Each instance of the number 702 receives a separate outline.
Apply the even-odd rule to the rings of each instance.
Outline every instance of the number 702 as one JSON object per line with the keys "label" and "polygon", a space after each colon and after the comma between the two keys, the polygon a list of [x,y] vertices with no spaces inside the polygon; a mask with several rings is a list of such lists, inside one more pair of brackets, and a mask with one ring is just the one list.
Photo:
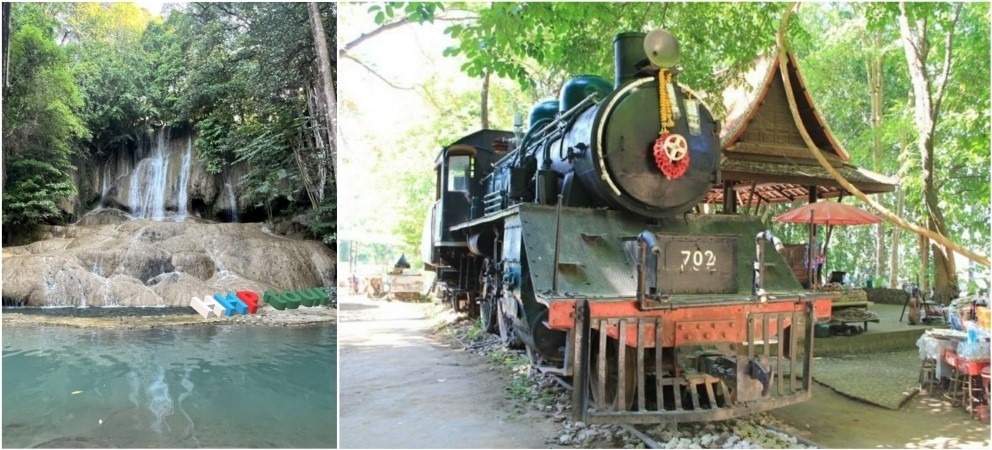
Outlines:
{"label": "number 702", "polygon": [[682,271],[686,270],[686,266],[691,266],[692,270],[699,271],[704,264],[705,261],[705,267],[711,267],[716,265],[716,258],[714,252],[709,250],[703,251],[698,250],[694,251],[684,250],[680,252],[683,256],[683,260],[681,268]]}

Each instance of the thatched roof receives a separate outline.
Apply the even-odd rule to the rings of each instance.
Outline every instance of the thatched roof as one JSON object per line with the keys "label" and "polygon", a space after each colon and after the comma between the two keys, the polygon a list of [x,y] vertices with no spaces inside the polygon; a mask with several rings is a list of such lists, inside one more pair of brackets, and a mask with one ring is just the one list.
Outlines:
{"label": "thatched roof", "polygon": [[[721,171],[725,183],[734,183],[735,189],[748,191],[742,196],[738,194],[739,204],[747,204],[752,185],[756,186],[753,201],[777,203],[808,197],[807,186],[816,186],[819,198],[837,197],[845,190],[817,163],[800,134],[799,127],[803,127],[814,143],[834,166],[853,184],[866,193],[891,192],[897,182],[892,178],[847,164],[851,157],[835,138],[815,105],[797,65],[795,56],[790,52],[786,71],[792,85],[801,123],[797,124],[793,117],[786,95],[783,75],[777,63],[777,55],[758,59],[740,84],[731,87],[723,92],[723,101],[726,111],[720,136],[723,152]],[[715,187],[706,198],[708,203],[722,203],[723,193],[722,187]]]}

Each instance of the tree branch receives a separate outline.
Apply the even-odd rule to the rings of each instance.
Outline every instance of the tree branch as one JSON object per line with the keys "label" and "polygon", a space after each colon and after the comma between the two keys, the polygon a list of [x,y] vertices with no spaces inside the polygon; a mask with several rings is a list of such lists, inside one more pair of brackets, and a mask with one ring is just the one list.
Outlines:
{"label": "tree branch", "polygon": [[398,28],[410,23],[412,23],[408,17],[403,18],[390,23],[384,24],[373,30],[362,34],[357,38],[347,43],[339,50],[339,54],[342,56],[359,45],[371,38],[390,30]]}
{"label": "tree branch", "polygon": [[915,53],[915,59],[925,60],[928,52],[926,45],[926,19],[917,20],[915,28],[910,26],[909,21],[909,16],[907,11],[905,2],[899,2],[899,8],[901,13],[898,18],[900,27],[903,32],[903,37],[909,44]]}
{"label": "tree branch", "polygon": [[[407,16],[392,22],[384,24],[373,30],[362,34],[357,38],[344,45],[339,51],[342,56],[364,42],[380,34],[415,22],[411,21]],[[435,16],[433,21],[444,21],[453,22],[466,21],[478,19],[478,16],[453,17]]]}
{"label": "tree branch", "polygon": [[342,52],[341,55],[342,58],[350,59],[361,66],[369,72],[391,87],[398,90],[414,90],[414,87],[406,87],[395,84],[380,74],[375,70],[362,61],[354,57],[349,54]]}
{"label": "tree branch", "polygon": [[959,2],[955,8],[945,42],[945,46],[943,70],[937,81],[936,93],[934,95],[932,110],[932,115],[935,121],[938,116],[946,85],[950,74],[952,63],[952,51],[953,39],[956,26],[963,4]]}

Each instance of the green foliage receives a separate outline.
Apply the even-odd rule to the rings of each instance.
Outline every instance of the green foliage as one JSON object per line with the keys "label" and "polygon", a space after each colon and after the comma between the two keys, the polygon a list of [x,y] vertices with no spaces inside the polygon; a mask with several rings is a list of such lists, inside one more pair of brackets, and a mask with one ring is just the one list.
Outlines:
{"label": "green foliage", "polygon": [[[186,15],[173,14],[162,29],[156,31],[161,36],[147,39],[147,45],[158,48],[164,61],[179,61],[186,66],[182,76],[163,78],[171,84],[160,91],[181,93],[163,104],[181,118],[195,122],[200,159],[206,163],[209,171],[219,173],[231,162],[249,162],[252,169],[238,182],[243,201],[265,209],[271,215],[276,200],[283,197],[294,203],[305,200],[304,178],[319,184],[313,187],[325,200],[313,212],[319,219],[312,230],[323,230],[317,236],[329,243],[335,239],[330,217],[334,217],[333,171],[325,136],[320,137],[324,144],[315,143],[318,127],[326,129],[325,120],[314,107],[317,75],[313,38],[306,3],[212,3],[193,5]],[[321,4],[325,24],[333,25],[334,5]],[[325,27],[333,46],[333,26]],[[180,43],[168,42],[171,33]]]}
{"label": "green foliage", "polygon": [[[60,220],[57,205],[62,198],[73,194],[70,158],[86,159],[126,145],[148,130],[164,125],[196,132],[200,156],[211,173],[219,173],[235,162],[246,162],[250,170],[238,183],[242,202],[273,212],[272,207],[290,205],[283,213],[299,213],[301,204],[312,205],[317,236],[330,244],[334,239],[334,176],[326,114],[316,105],[318,72],[315,46],[306,3],[209,3],[175,6],[163,21],[132,3],[13,4],[10,79],[4,100],[5,223],[29,223]],[[336,5],[324,3],[319,6],[328,42],[334,47]],[[309,193],[323,202],[309,201],[302,181],[312,180]]]}
{"label": "green foliage", "polygon": [[12,14],[19,17],[12,22],[8,75],[10,85],[6,88],[3,109],[3,156],[5,169],[3,199],[3,223],[18,225],[57,221],[63,217],[58,205],[59,200],[76,193],[68,173],[71,166],[69,160],[74,151],[77,140],[90,135],[78,116],[82,101],[72,75],[66,68],[68,60],[64,50],[55,43],[50,21],[40,5],[14,5]]}
{"label": "green foliage", "polygon": [[314,211],[311,224],[309,226],[310,230],[316,236],[320,237],[324,243],[330,245],[337,241],[336,231],[337,229],[337,205],[335,197],[331,196],[325,198],[318,208]]}
{"label": "green foliage", "polygon": [[41,223],[52,223],[62,218],[63,213],[57,204],[57,200],[75,194],[76,189],[65,171],[47,162],[31,158],[12,159],[7,168],[7,175],[11,181],[10,188],[4,190],[3,216],[5,224],[22,225]]}
{"label": "green foliage", "polygon": [[[628,31],[648,31],[661,27],[673,33],[681,42],[682,82],[704,92],[718,92],[752,63],[755,57],[772,49],[779,16],[785,4],[733,3],[503,3],[497,2],[480,7],[473,4],[458,7],[476,10],[479,19],[466,23],[457,23],[447,28],[446,32],[461,43],[444,51],[449,56],[463,55],[468,61],[461,68],[468,76],[481,77],[488,72],[517,81],[524,88],[538,87],[544,71],[551,70],[561,75],[552,80],[557,85],[566,77],[581,74],[592,74],[612,78],[613,55],[612,38],[618,33]],[[711,75],[723,69],[729,69],[717,77]]]}
{"label": "green foliage", "polygon": [[377,25],[382,25],[388,22],[396,19],[398,15],[402,14],[405,19],[417,23],[421,23],[428,22],[433,23],[436,12],[444,9],[442,4],[434,2],[386,2],[385,4],[379,5],[373,5],[368,8],[367,12],[374,14],[374,20]]}
{"label": "green foliage", "polygon": [[[910,95],[911,89],[905,56],[896,21],[898,4],[805,5],[797,17],[816,40],[794,42],[809,90],[838,140],[852,156],[852,163],[884,174],[901,177],[901,187],[906,193],[905,219],[921,224],[926,222],[923,206],[923,180]],[[937,191],[952,239],[971,249],[987,249],[989,213],[989,8],[987,4],[966,4],[962,10],[954,40],[953,65],[938,124],[935,148]],[[835,229],[827,264],[829,270],[860,271],[862,275],[874,272],[874,245],[878,238],[891,242],[892,229],[888,226],[880,237],[874,227],[846,227]],[[880,167],[873,167],[871,122],[865,59],[872,50],[865,42],[866,35],[880,31],[882,38],[884,115],[881,136],[883,155]],[[914,281],[920,264],[917,235],[903,232],[900,239],[900,277]],[[951,7],[947,4],[914,4],[908,5],[910,14],[927,17],[932,30],[939,32],[945,27]],[[931,60],[940,60],[944,51],[944,42],[932,37]],[[895,210],[896,195],[888,194],[879,198],[890,210]]]}
{"label": "green foliage", "polygon": [[81,116],[92,133],[88,142],[90,153],[104,153],[107,149],[118,148],[120,144],[134,141],[138,129],[150,117],[156,116],[158,111],[154,108],[145,90],[153,67],[140,44],[140,39],[147,23],[151,20],[149,12],[131,3],[113,3],[105,5],[97,3],[79,3],[69,5],[66,19],[60,31],[71,43],[66,46],[73,62],[71,67],[84,101]]}

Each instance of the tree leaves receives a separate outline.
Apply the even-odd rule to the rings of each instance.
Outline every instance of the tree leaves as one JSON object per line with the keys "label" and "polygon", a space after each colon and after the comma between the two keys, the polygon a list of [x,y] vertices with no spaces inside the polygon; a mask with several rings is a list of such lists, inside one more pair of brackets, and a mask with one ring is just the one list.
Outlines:
{"label": "tree leaves", "polygon": [[37,5],[14,5],[12,15],[19,15],[11,32],[9,71],[9,85],[3,105],[3,154],[5,171],[3,197],[3,223],[19,225],[56,221],[62,217],[57,201],[76,192],[67,172],[71,166],[69,159],[74,152],[77,140],[90,136],[77,113],[83,103],[71,73],[66,69],[67,59],[65,51],[54,42],[54,34],[50,28],[52,22],[44,19],[43,12]]}

